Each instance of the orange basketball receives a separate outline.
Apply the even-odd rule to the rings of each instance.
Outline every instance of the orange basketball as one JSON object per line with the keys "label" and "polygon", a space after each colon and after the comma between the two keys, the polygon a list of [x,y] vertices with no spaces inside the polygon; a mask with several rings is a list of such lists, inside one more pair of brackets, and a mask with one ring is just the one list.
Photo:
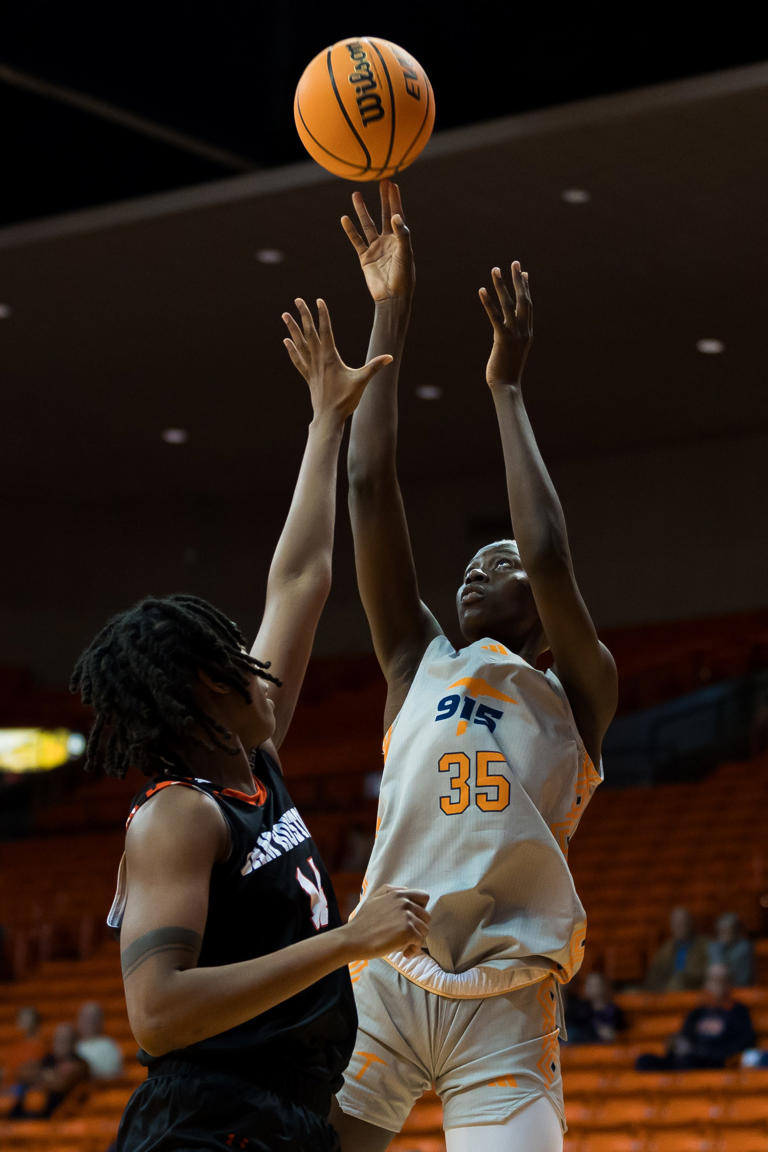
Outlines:
{"label": "orange basketball", "polygon": [[303,145],[316,162],[334,174],[356,181],[376,180],[392,176],[412,163],[427,143],[433,128],[435,112],[434,96],[428,77],[417,61],[401,47],[381,38],[357,37],[340,41],[319,53],[306,68],[297,86],[294,103],[295,122]]}

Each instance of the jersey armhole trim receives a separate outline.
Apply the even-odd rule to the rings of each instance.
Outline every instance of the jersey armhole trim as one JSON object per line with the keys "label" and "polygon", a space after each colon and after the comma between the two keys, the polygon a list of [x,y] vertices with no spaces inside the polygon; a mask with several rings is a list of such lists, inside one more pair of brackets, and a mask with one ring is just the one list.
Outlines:
{"label": "jersey armhole trim", "polygon": [[[228,844],[228,851],[219,863],[225,863],[230,859],[233,846],[233,839],[231,826],[225,812],[211,795],[192,781],[178,779],[161,781],[147,792],[139,803],[135,804],[130,812],[125,825],[127,831],[138,811],[154,796],[164,789],[173,786],[187,787],[198,792],[213,804],[226,829]],[[221,794],[234,797],[238,799],[246,798],[250,802],[256,802],[255,798],[249,798],[247,794],[238,792],[232,789],[222,789]],[[266,799],[266,790],[262,783],[258,781],[259,786],[263,791]]]}
{"label": "jersey armhole trim", "polygon": [[385,763],[390,742],[399,718],[405,707],[430,650],[438,641],[444,640],[452,650],[456,651],[453,645],[443,631],[430,640],[417,666],[413,677],[397,712],[383,736],[382,751]]}

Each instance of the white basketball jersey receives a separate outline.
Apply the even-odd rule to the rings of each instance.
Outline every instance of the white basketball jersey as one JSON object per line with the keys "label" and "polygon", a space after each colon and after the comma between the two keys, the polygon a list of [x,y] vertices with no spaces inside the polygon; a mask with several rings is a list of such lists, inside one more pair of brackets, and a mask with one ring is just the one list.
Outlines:
{"label": "white basketball jersey", "polygon": [[430,894],[431,927],[422,953],[413,959],[396,952],[386,958],[406,977],[430,991],[450,997],[478,997],[501,994],[553,974],[564,984],[581,965],[587,922],[567,864],[568,843],[601,776],[586,753],[564,691],[553,672],[542,673],[492,639],[482,639],[457,652],[443,634],[429,644],[402,708],[384,740],[385,765],[380,795],[376,838],[363,885],[363,897],[383,884],[422,888]]}

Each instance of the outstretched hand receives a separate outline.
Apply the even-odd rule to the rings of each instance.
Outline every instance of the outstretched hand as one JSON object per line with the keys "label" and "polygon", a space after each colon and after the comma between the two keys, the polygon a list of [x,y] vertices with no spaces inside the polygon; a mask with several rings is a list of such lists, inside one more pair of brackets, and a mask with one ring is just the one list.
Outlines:
{"label": "outstretched hand", "polygon": [[405,225],[399,188],[395,183],[385,180],[380,182],[381,214],[381,230],[379,231],[367,207],[361,192],[354,192],[352,198],[362,234],[348,214],[341,218],[342,226],[357,254],[372,298],[376,303],[395,298],[410,301],[415,285],[415,267],[409,230]]}
{"label": "outstretched hand", "polygon": [[511,265],[514,301],[500,269],[496,267],[491,271],[496,299],[484,287],[479,289],[479,296],[493,329],[493,345],[486,369],[486,379],[489,386],[500,385],[518,385],[533,338],[533,309],[527,273],[522,271],[519,261],[514,261]]}
{"label": "outstretched hand", "polygon": [[387,354],[377,356],[359,368],[351,368],[342,361],[336,348],[328,308],[323,299],[317,299],[318,321],[317,327],[304,299],[298,298],[294,301],[301,321],[301,327],[289,312],[282,313],[282,317],[290,334],[283,342],[294,365],[308,383],[315,417],[329,412],[344,420],[354,411],[368,382],[379,369],[392,362],[393,357]]}

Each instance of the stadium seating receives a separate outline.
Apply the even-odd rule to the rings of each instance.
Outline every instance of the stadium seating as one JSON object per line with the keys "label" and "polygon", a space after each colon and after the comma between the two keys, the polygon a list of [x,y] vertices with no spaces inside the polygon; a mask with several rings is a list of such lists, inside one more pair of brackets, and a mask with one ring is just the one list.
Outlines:
{"label": "stadium seating", "polygon": [[[706,930],[720,911],[736,909],[756,938],[757,985],[736,993],[750,1008],[761,1045],[768,1048],[768,947],[766,913],[768,850],[764,842],[765,814],[768,810],[768,757],[745,764],[726,764],[703,780],[648,789],[599,790],[570,850],[574,875],[590,917],[585,969],[601,968],[621,982],[639,985],[651,953],[665,932],[669,908],[680,903],[690,906]],[[96,999],[104,1006],[107,1032],[121,1044],[126,1062],[123,1077],[106,1085],[92,1085],[73,1115],[14,1123],[0,1117],[0,1146],[13,1152],[106,1152],[127,1098],[144,1075],[124,1010],[117,946],[103,927],[122,848],[122,821],[130,786],[108,781],[98,802],[71,796],[65,803],[71,817],[77,808],[110,812],[114,830],[78,835],[63,832],[0,845],[0,898],[7,935],[5,972],[17,978],[0,982],[0,1051],[15,1039],[14,1022],[19,1006],[34,1005],[42,1013],[48,1031],[61,1020],[73,1019],[83,999]],[[641,1051],[658,1051],[699,997],[696,992],[657,993],[623,990],[617,998],[628,1019],[628,1031],[617,1044],[564,1045],[562,1060],[568,1122],[567,1152],[768,1152],[768,1069],[659,1073],[636,1073],[633,1062]],[[443,1152],[441,1104],[431,1092],[421,1100],[392,1148],[396,1152]],[[351,819],[350,810],[311,811],[307,819],[329,858],[338,858],[338,838]],[[344,872],[336,877],[340,903],[347,906],[355,901],[362,877]],[[364,803],[352,816],[371,812]]]}

